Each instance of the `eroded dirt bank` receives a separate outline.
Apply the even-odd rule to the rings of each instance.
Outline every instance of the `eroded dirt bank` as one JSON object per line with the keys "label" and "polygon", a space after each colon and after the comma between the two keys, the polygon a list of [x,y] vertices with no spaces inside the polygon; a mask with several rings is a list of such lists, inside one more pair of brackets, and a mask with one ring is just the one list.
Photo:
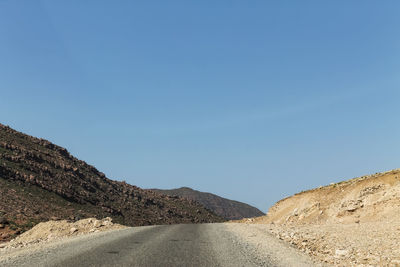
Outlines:
{"label": "eroded dirt bank", "polygon": [[277,202],[269,211],[266,216],[240,221],[246,223],[266,224],[270,232],[280,239],[284,240],[303,251],[307,253],[320,262],[342,266],[358,265],[363,266],[400,266],[400,170],[396,169],[388,172],[365,176],[303,192]]}

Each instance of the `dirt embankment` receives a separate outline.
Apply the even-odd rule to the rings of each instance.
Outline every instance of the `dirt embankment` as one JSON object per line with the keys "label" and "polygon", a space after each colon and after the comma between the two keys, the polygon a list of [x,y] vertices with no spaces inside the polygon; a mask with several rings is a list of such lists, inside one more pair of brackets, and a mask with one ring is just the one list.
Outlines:
{"label": "dirt embankment", "polygon": [[28,231],[24,233],[7,243],[0,244],[0,248],[8,249],[24,247],[39,243],[58,240],[68,237],[81,235],[85,234],[126,228],[127,227],[113,223],[111,218],[108,217],[101,220],[90,218],[81,220],[74,222],[70,222],[66,220],[42,222],[38,224]]}
{"label": "dirt embankment", "polygon": [[269,211],[266,216],[245,220],[241,222],[261,223],[270,224],[270,232],[279,238],[288,242],[314,257],[318,261],[341,266],[361,265],[386,266],[400,266],[400,169],[365,176],[303,192],[277,202]]}
{"label": "dirt embankment", "polygon": [[400,170],[395,170],[387,172],[362,177],[303,192],[282,200],[275,204],[269,211],[266,217],[262,218],[267,222],[282,223],[308,224],[311,223],[315,224],[336,223],[352,223],[382,221],[400,217]]}

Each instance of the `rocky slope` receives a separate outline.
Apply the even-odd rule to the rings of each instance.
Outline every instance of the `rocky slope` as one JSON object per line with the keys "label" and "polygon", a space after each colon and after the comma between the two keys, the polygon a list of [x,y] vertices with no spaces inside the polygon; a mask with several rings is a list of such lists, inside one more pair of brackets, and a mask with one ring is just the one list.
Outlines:
{"label": "rocky slope", "polygon": [[228,220],[247,218],[261,216],[265,214],[256,208],[244,203],[237,201],[231,200],[209,193],[202,192],[186,187],[181,188],[168,190],[154,189],[150,190],[163,194],[182,197],[191,200],[196,201],[215,213],[220,216]]}
{"label": "rocky slope", "polygon": [[400,266],[400,201],[400,169],[365,176],[303,192],[279,201],[268,211],[267,215],[256,219],[242,222],[259,223],[269,224],[270,232],[279,238],[288,242],[314,257],[318,261],[340,266]]}
{"label": "rocky slope", "polygon": [[221,218],[195,202],[175,197],[161,195],[121,182],[111,180],[95,168],[72,156],[66,149],[53,144],[48,141],[27,135],[0,124],[0,240],[9,239],[14,235],[31,228],[36,223],[53,219],[68,219],[73,220],[91,217],[101,218],[112,217],[115,222],[130,226],[139,225],[183,223],[220,222]]}

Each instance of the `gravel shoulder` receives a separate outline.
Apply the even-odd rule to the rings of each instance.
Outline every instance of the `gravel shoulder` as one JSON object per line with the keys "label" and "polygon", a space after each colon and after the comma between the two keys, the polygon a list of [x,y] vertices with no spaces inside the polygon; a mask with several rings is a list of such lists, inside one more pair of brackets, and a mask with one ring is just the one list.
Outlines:
{"label": "gravel shoulder", "polygon": [[245,244],[259,259],[267,259],[271,262],[273,266],[283,266],[281,267],[290,266],[303,267],[316,266],[325,266],[321,263],[318,263],[314,261],[307,255],[301,252],[287,243],[273,236],[268,226],[269,225],[236,223],[225,223],[227,230],[237,236],[241,244]]}
{"label": "gravel shoulder", "polygon": [[305,225],[298,225],[294,226],[288,225],[259,225],[270,230],[269,231],[279,239],[283,240],[297,248],[301,251],[308,254],[317,261],[336,266],[400,266],[400,220],[394,220],[392,221],[372,222],[345,224]]}

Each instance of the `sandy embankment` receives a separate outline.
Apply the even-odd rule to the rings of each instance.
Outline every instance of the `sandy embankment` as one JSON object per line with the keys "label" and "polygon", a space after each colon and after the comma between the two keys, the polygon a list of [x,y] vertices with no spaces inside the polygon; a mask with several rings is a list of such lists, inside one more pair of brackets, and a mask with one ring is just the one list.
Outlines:
{"label": "sandy embankment", "polygon": [[394,170],[387,172],[361,177],[300,193],[280,201],[273,206],[265,216],[241,221],[245,223],[252,223],[267,224],[270,233],[300,249],[313,257],[317,261],[342,266],[350,266],[354,265],[363,266],[400,266],[400,170]]}
{"label": "sandy embankment", "polygon": [[101,220],[90,218],[81,220],[74,222],[70,222],[65,220],[44,222],[40,223],[28,231],[24,233],[7,243],[0,244],[0,248],[4,250],[17,248],[28,247],[34,244],[42,243],[59,240],[64,238],[99,232],[127,228],[121,225],[112,223],[112,219],[108,217]]}

